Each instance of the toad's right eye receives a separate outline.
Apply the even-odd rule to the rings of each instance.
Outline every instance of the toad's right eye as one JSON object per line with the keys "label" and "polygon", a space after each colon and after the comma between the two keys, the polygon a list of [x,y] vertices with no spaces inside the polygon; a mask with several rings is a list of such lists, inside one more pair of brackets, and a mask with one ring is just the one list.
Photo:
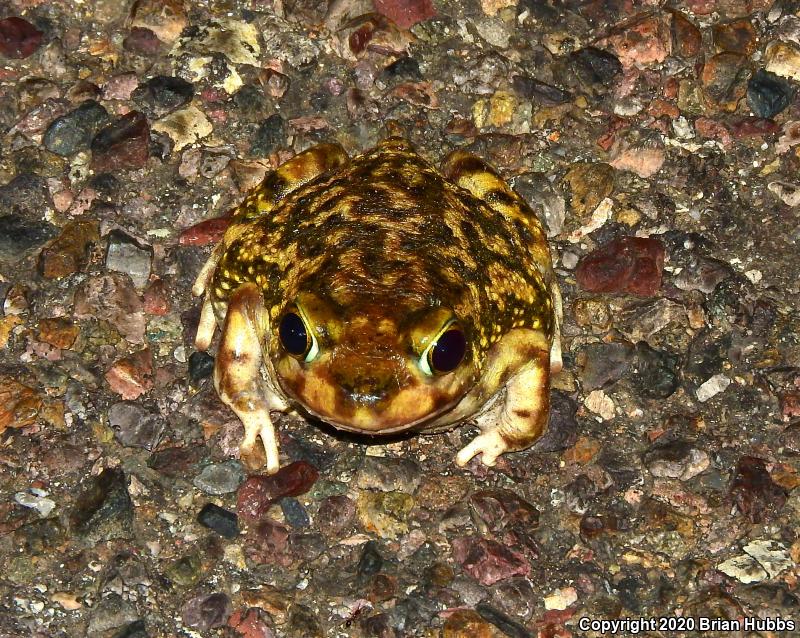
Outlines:
{"label": "toad's right eye", "polygon": [[280,340],[285,350],[291,355],[297,358],[304,358],[311,348],[312,344],[312,339],[303,319],[297,312],[287,312],[281,320],[279,327],[279,334]]}

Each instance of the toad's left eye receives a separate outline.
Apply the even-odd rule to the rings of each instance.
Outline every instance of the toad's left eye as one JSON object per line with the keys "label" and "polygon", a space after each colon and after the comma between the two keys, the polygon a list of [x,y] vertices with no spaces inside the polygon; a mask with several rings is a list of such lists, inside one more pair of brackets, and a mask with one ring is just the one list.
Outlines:
{"label": "toad's left eye", "polygon": [[466,353],[467,345],[465,335],[461,328],[454,324],[450,324],[422,354],[420,358],[420,367],[426,375],[443,374],[455,370],[463,360]]}

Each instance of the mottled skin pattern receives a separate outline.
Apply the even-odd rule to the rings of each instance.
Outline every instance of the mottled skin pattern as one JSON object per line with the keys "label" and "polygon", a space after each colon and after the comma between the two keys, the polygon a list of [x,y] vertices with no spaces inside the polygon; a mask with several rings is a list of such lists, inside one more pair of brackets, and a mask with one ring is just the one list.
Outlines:
{"label": "mottled skin pattern", "polygon": [[[462,465],[478,454],[490,466],[502,452],[523,449],[537,440],[546,425],[549,405],[549,372],[561,368],[559,329],[561,302],[544,233],[533,212],[490,167],[471,154],[458,151],[446,158],[440,172],[418,156],[405,140],[391,137],[372,150],[351,160],[338,145],[322,144],[297,156],[269,175],[234,212],[232,224],[198,276],[193,292],[206,295],[196,342],[199,349],[208,349],[217,323],[223,328],[215,369],[215,383],[221,398],[239,415],[246,429],[241,452],[252,462],[257,435],[262,437],[268,473],[277,471],[280,463],[269,411],[298,407],[342,429],[379,434],[412,429],[428,431],[445,428],[469,417],[477,417],[483,433],[459,453],[456,461]],[[445,374],[426,374],[419,360],[448,326],[458,325],[467,339],[467,353],[458,368]],[[288,354],[279,340],[278,326],[285,312],[299,313],[319,348],[310,362]]]}

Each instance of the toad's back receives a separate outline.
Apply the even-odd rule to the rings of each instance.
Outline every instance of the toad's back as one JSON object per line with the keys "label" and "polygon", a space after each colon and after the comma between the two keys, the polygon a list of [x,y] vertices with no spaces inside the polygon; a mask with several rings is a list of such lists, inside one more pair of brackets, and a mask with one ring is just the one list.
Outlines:
{"label": "toad's back", "polygon": [[[221,301],[242,282],[254,282],[262,290],[266,307],[274,321],[287,301],[303,290],[310,290],[334,303],[343,316],[379,307],[391,315],[402,316],[439,303],[472,320],[475,332],[467,336],[477,357],[513,327],[531,327],[552,335],[553,323],[549,290],[551,274],[550,257],[541,227],[530,209],[488,179],[481,198],[447,180],[400,139],[392,137],[367,154],[322,175],[274,203],[274,193],[282,191],[279,182],[254,192],[238,211],[235,221],[243,230],[225,251],[214,277],[214,296]],[[458,164],[458,178],[472,180],[479,190],[485,177],[493,177],[482,162],[474,167],[463,161]]]}

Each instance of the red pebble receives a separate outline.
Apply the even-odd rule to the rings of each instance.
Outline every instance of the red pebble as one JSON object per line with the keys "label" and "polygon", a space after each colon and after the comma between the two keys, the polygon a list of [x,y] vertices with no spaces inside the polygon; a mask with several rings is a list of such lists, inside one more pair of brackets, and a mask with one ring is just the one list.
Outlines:
{"label": "red pebble", "polygon": [[642,296],[653,296],[660,290],[665,252],[663,244],[657,239],[626,236],[612,240],[581,259],[576,269],[576,278],[582,289],[593,292],[629,293]]}
{"label": "red pebble", "polygon": [[119,170],[136,169],[144,166],[149,156],[150,138],[149,126],[146,117],[141,112],[131,111],[100,131],[91,142],[92,156],[92,168],[99,172],[111,172]]}
{"label": "red pebble", "polygon": [[779,485],[774,482],[766,468],[764,460],[756,457],[744,455],[740,458],[737,464],[730,483],[729,491],[730,497],[737,508],[751,523],[760,523],[775,518],[787,499],[787,492]]}
{"label": "red pebble", "polygon": [[249,520],[258,520],[267,512],[273,503],[286,496],[297,496],[308,491],[318,478],[319,474],[317,469],[312,465],[304,461],[297,461],[281,468],[278,472],[272,475],[258,475],[249,477],[239,488],[237,496],[237,510],[239,515]]}
{"label": "red pebble", "polygon": [[403,29],[407,29],[417,23],[433,17],[437,14],[431,0],[374,0],[373,3],[376,11],[390,19],[399,27]]}
{"label": "red pebble", "polygon": [[182,231],[179,238],[179,244],[184,245],[202,246],[219,242],[223,237],[231,222],[231,216],[229,214],[224,216],[210,219],[198,223]]}
{"label": "red pebble", "polygon": [[21,59],[29,57],[41,44],[43,34],[30,23],[20,17],[10,17],[0,21],[0,54],[10,58]]}

